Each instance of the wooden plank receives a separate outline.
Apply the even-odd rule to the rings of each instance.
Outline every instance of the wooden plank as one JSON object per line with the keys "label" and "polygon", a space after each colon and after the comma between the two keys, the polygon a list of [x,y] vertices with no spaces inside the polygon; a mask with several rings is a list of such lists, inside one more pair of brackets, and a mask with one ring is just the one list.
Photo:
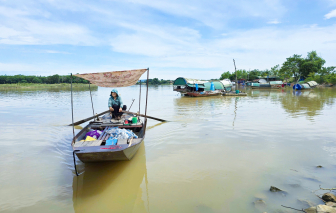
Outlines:
{"label": "wooden plank", "polygon": [[127,139],[118,139],[118,141],[117,145],[127,144]]}
{"label": "wooden plank", "polygon": [[82,147],[83,142],[77,141],[76,143],[75,141],[74,147]]}
{"label": "wooden plank", "polygon": [[88,143],[87,146],[100,146],[102,142],[102,140],[97,140],[93,141],[89,141],[92,143]]}
{"label": "wooden plank", "polygon": [[102,140],[97,140],[93,141],[90,141],[76,142],[74,146],[74,147],[78,147],[93,146],[100,146],[102,142]]}

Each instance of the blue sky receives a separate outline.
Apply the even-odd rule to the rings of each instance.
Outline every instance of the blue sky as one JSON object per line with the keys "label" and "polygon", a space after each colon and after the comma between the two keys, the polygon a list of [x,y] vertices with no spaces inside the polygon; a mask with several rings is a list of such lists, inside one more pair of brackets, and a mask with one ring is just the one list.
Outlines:
{"label": "blue sky", "polygon": [[308,51],[314,50],[327,61],[326,66],[336,66],[336,0],[301,1],[261,0],[248,1],[244,0],[168,0],[98,0],[94,1],[84,0],[0,0],[0,74],[52,75],[57,74],[80,73],[145,68],[149,67],[151,78],[175,79],[180,76],[205,79],[218,78],[223,71],[234,71],[232,59],[236,60],[237,69],[268,69],[284,62],[286,58],[294,54],[306,55]]}

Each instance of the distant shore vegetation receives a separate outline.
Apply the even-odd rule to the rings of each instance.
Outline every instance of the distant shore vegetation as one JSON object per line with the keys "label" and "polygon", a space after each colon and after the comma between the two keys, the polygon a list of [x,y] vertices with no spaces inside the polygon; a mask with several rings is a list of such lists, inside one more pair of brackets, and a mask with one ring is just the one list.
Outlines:
{"label": "distant shore vegetation", "polygon": [[[151,85],[168,85],[173,83],[173,81],[171,80],[165,80],[163,79],[159,80],[158,78],[154,78],[152,79],[148,79],[148,84]],[[138,84],[140,84],[140,81],[141,81],[141,85],[142,84],[146,84],[147,80],[141,80],[140,79],[137,83]]]}
{"label": "distant shore vegetation", "polygon": [[[317,51],[312,51],[307,53],[307,57],[304,58],[300,55],[295,54],[287,59],[281,66],[277,65],[273,67],[269,70],[261,70],[255,69],[248,71],[243,69],[237,70],[237,79],[241,79],[252,80],[257,79],[260,77],[267,78],[267,76],[277,77],[281,80],[288,82],[295,82],[301,79],[306,82],[311,81],[315,81],[321,84],[325,83],[328,84],[336,84],[336,66],[324,67],[326,61],[315,52]],[[223,73],[220,77],[221,80],[226,79],[235,80],[236,76],[235,72],[232,73],[229,71]]]}
{"label": "distant shore vegetation", "polygon": [[[71,82],[71,76],[69,75],[59,75],[55,74],[57,75],[47,76],[36,76],[28,75],[30,76],[22,75],[12,75],[14,76],[6,75],[0,75],[0,84],[32,84],[30,83],[37,84],[70,84]],[[88,81],[83,79],[75,76],[74,75],[72,81],[73,83],[82,84],[87,84],[90,82]]]}
{"label": "distant shore vegetation", "polygon": [[[71,88],[71,84],[67,83],[53,84],[44,84],[26,83],[15,83],[11,84],[0,84],[0,90],[11,90],[24,89],[22,90],[29,89],[69,89]],[[73,89],[89,89],[89,85],[88,84],[78,83],[73,83]],[[95,85],[91,84],[90,86],[93,90],[99,88]]]}

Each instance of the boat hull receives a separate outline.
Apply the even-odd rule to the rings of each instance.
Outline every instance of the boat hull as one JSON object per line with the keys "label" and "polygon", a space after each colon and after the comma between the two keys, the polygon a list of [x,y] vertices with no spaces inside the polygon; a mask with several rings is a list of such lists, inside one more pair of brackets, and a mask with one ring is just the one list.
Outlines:
{"label": "boat hull", "polygon": [[99,147],[89,147],[81,150],[81,149],[76,150],[75,152],[77,156],[82,162],[87,163],[94,162],[115,161],[127,161],[132,159],[136,153],[140,146],[143,141],[142,139],[140,142],[129,147],[119,146],[120,145],[112,146],[114,145],[109,146]]}
{"label": "boat hull", "polygon": [[[98,124],[93,122],[89,124],[80,131],[75,137],[72,142],[72,145],[74,152],[80,160],[84,163],[96,162],[113,161],[127,161],[132,159],[138,150],[145,137],[145,132],[147,120],[145,122],[142,126],[140,130],[135,132],[138,132],[138,137],[130,140],[122,139],[118,140],[118,145],[105,145],[105,139],[100,139],[104,142],[99,144],[99,145],[92,143],[92,145],[84,144],[75,145],[80,142],[80,138],[81,140],[89,129],[94,128],[92,129],[103,128],[114,125],[109,123],[104,123]],[[123,125],[118,128],[128,128],[132,127],[139,128],[138,125],[126,126]],[[107,135],[106,138],[110,136]],[[96,141],[99,142],[99,140]]]}
{"label": "boat hull", "polygon": [[201,97],[216,96],[221,95],[221,93],[213,93],[203,94],[192,92],[188,92],[187,95],[191,97]]}

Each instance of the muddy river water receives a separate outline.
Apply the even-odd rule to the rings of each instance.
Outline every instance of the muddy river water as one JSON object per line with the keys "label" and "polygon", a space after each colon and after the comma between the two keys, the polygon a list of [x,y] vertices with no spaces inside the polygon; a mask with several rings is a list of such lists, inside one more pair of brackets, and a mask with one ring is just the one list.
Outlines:
{"label": "muddy river water", "polygon": [[[290,89],[272,90],[246,90],[248,97],[216,97],[198,98],[182,97],[172,90],[171,86],[149,87],[148,114],[171,121],[164,124],[150,119],[144,142],[136,155],[131,161],[89,164],[84,164],[77,160],[79,171],[83,173],[76,178],[74,171],[71,145],[72,128],[67,126],[71,121],[70,91],[61,90],[15,91],[0,91],[0,212],[84,212],[208,212],[291,212],[280,205],[289,206],[300,209],[306,207],[298,199],[307,200],[317,204],[321,201],[311,192],[321,187],[328,188],[336,186],[336,89],[328,88],[294,92]],[[91,116],[92,112],[89,91],[77,89],[74,93],[74,119],[78,120]],[[107,102],[110,88],[99,88],[92,91],[95,112],[99,113],[107,109]],[[138,111],[138,85],[126,88],[119,88],[119,93],[128,107],[135,98],[131,111]],[[269,192],[270,185],[286,190],[286,194]],[[252,203],[261,198],[266,205],[256,205]],[[77,126],[76,133],[82,128]],[[315,168],[320,164],[324,168]],[[146,100],[143,92],[142,100]]]}

